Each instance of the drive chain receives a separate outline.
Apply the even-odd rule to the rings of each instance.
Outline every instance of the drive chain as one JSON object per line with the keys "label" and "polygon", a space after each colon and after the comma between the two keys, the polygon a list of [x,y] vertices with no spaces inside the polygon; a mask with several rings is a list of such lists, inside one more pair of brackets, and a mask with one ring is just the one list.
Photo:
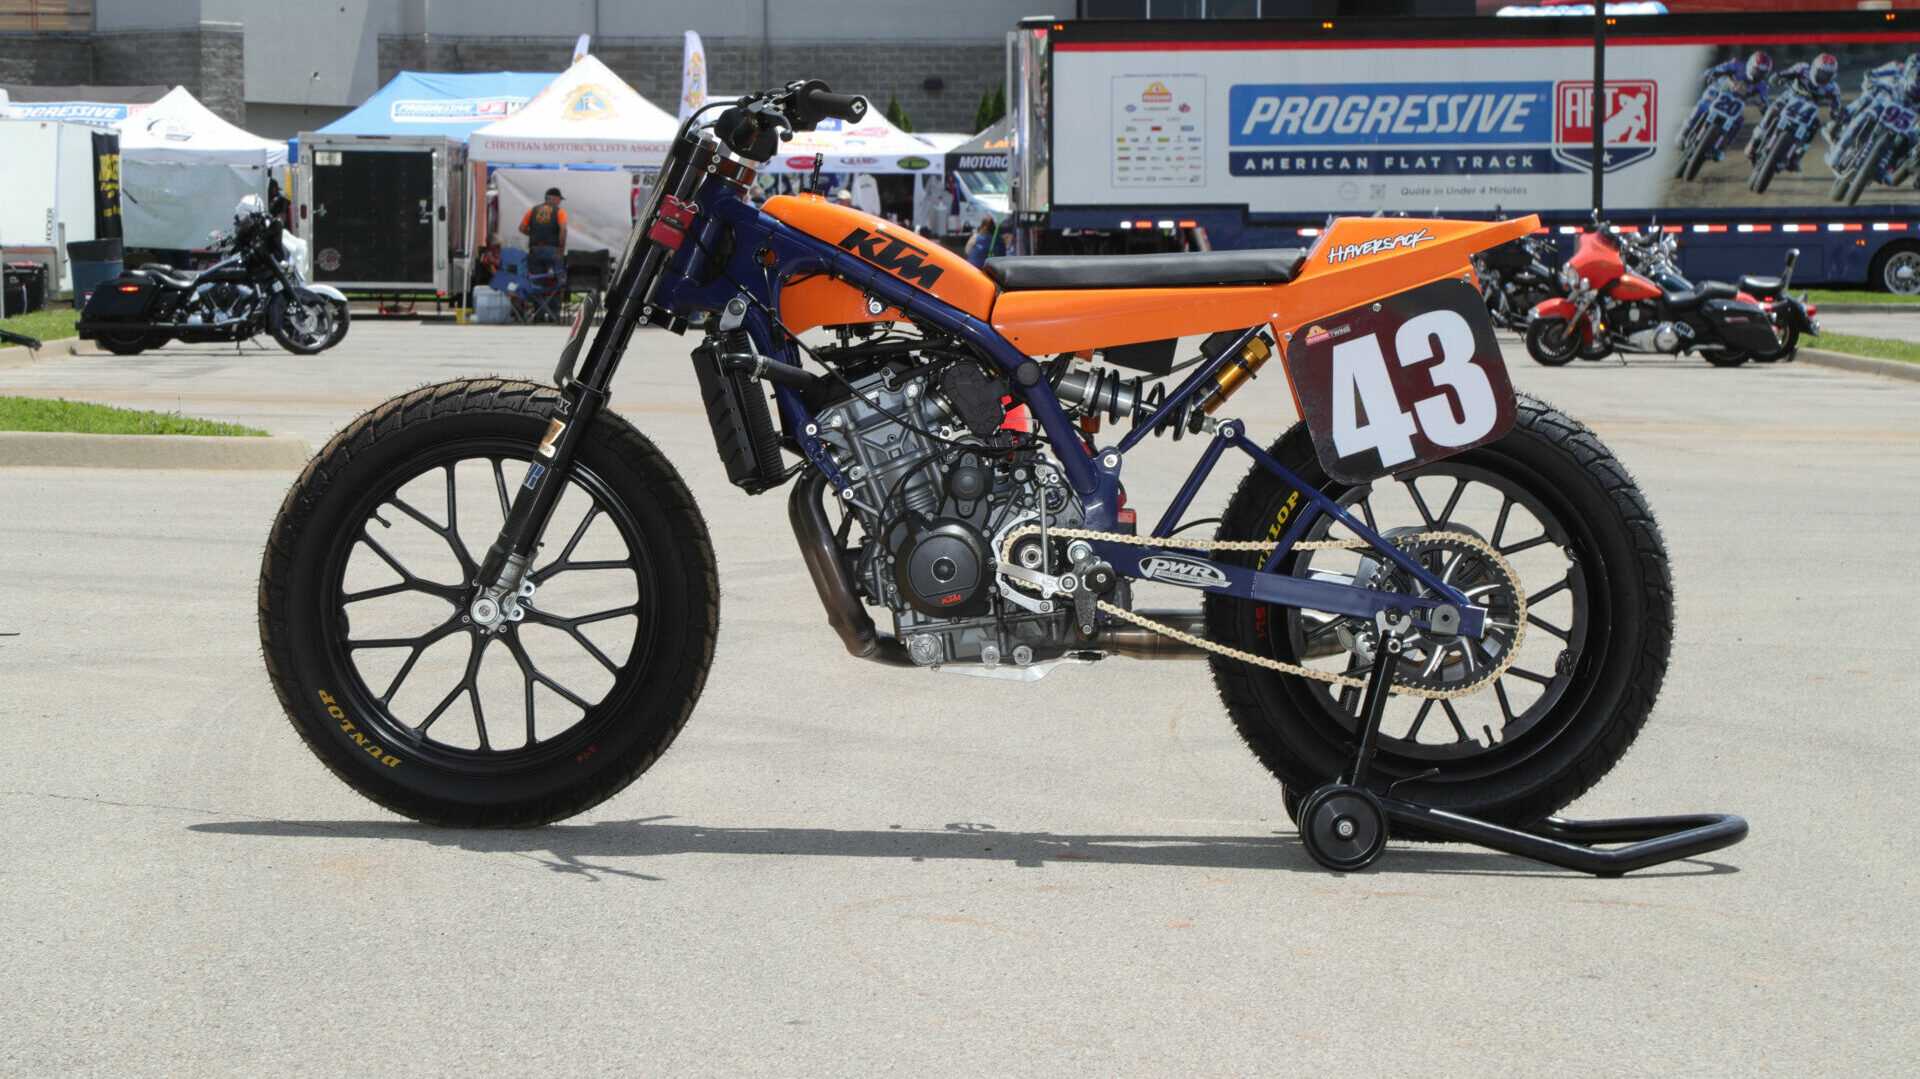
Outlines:
{"label": "drive chain", "polygon": [[[1514,662],[1525,637],[1526,597],[1514,568],[1494,546],[1468,533],[1447,531],[1431,531],[1394,538],[1396,543],[1446,541],[1469,547],[1486,556],[1513,586],[1516,602],[1514,638],[1496,665],[1480,678],[1449,691],[1394,684],[1389,686],[1390,692],[1411,697],[1447,700],[1470,696],[1500,678]],[[1194,635],[1156,621],[1102,599],[1096,605],[1103,612],[1200,649],[1287,674],[1354,688],[1366,688],[1365,678],[1314,669],[1238,649]],[[1264,541],[1209,540],[1182,540],[1080,529],[1050,528],[1043,530],[1048,538],[1095,540],[1134,546],[1175,547],[1198,550],[1271,552],[1278,544]],[[1303,541],[1293,544],[1293,550],[1359,549],[1371,547],[1364,539]],[[1009,535],[1000,559],[1007,561],[1014,543],[1024,536],[1043,533],[1039,525],[1028,525]]]}

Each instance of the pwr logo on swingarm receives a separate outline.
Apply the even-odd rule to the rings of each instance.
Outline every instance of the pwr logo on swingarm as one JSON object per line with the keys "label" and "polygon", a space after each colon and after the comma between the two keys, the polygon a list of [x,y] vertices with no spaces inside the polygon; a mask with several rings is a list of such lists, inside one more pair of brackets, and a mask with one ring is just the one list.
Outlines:
{"label": "pwr logo on swingarm", "polygon": [[942,267],[926,264],[925,260],[929,252],[899,239],[871,233],[864,229],[856,228],[840,241],[837,246],[879,266],[906,280],[917,284],[924,288],[931,288],[944,272]]}
{"label": "pwr logo on swingarm", "polygon": [[[1657,84],[1652,80],[1607,80],[1602,108],[1603,170],[1609,173],[1653,156],[1657,145]],[[1562,81],[1555,83],[1554,158],[1585,172],[1592,168],[1592,81],[1580,81]]]}
{"label": "pwr logo on swingarm", "polygon": [[1141,561],[1141,573],[1143,577],[1185,587],[1199,588],[1222,587],[1229,583],[1227,576],[1216,568],[1201,561],[1177,556],[1153,556]]}

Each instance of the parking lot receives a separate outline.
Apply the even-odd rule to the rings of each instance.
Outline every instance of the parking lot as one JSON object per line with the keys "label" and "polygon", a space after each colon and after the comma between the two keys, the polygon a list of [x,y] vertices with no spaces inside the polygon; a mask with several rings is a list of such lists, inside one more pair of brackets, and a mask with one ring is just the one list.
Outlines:
{"label": "parking lot", "polygon": [[[1306,856],[1271,781],[1233,731],[1202,663],[1105,662],[1024,685],[865,665],[841,651],[793,546],[782,493],[752,499],[725,483],[679,337],[638,335],[613,400],[685,474],[712,528],[723,588],[720,646],[704,696],[677,744],[640,782],[585,817],[527,832],[440,831],[394,817],[356,796],[314,760],[285,721],[260,663],[254,592],[262,544],[291,474],[0,468],[0,682],[13,758],[0,792],[9,819],[0,918],[0,1070],[8,1074],[605,1074],[1198,1075],[1903,1074],[1920,1052],[1916,777],[1914,616],[1920,600],[1920,385],[1793,363],[1714,370],[1698,360],[1537,366],[1508,338],[1513,381],[1592,425],[1635,474],[1660,518],[1674,563],[1678,619],[1672,665],[1654,717],[1627,758],[1569,816],[1737,811],[1753,824],[1744,845],[1615,880],[1591,878],[1464,846],[1396,844],[1371,871],[1336,876]],[[365,320],[329,354],[173,346],[130,359],[95,353],[0,369],[0,394],[63,396],[252,424],[314,444],[384,397],[432,380],[483,373],[547,377],[561,330]],[[1168,496],[1196,449],[1184,441],[1127,477],[1143,508]],[[1277,435],[1294,413],[1278,378],[1233,399],[1255,432]],[[1209,487],[1216,507],[1237,475]]]}

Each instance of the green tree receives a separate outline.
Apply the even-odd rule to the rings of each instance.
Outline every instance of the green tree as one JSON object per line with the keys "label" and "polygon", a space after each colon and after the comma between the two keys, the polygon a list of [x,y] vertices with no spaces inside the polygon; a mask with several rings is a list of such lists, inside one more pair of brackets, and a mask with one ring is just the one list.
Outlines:
{"label": "green tree", "polygon": [[994,122],[993,107],[993,92],[989,90],[983,90],[982,96],[976,108],[973,130],[976,133],[983,131]]}
{"label": "green tree", "polygon": [[914,132],[914,126],[910,117],[901,106],[898,100],[896,92],[890,90],[890,96],[885,112],[886,119],[896,127],[905,132]]}
{"label": "green tree", "polygon": [[995,88],[991,111],[992,115],[989,119],[990,124],[999,120],[1007,115],[1007,103],[1003,85]]}

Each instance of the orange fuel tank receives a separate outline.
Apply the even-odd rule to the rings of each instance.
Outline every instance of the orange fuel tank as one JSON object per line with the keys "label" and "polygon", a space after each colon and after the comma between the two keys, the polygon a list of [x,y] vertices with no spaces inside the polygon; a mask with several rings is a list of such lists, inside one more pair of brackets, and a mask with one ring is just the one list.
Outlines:
{"label": "orange fuel tank", "polygon": [[957,254],[903,226],[826,200],[815,193],[795,196],[777,196],[766,201],[761,210],[788,225],[846,251],[966,313],[984,320],[990,315],[997,289],[991,279]]}

